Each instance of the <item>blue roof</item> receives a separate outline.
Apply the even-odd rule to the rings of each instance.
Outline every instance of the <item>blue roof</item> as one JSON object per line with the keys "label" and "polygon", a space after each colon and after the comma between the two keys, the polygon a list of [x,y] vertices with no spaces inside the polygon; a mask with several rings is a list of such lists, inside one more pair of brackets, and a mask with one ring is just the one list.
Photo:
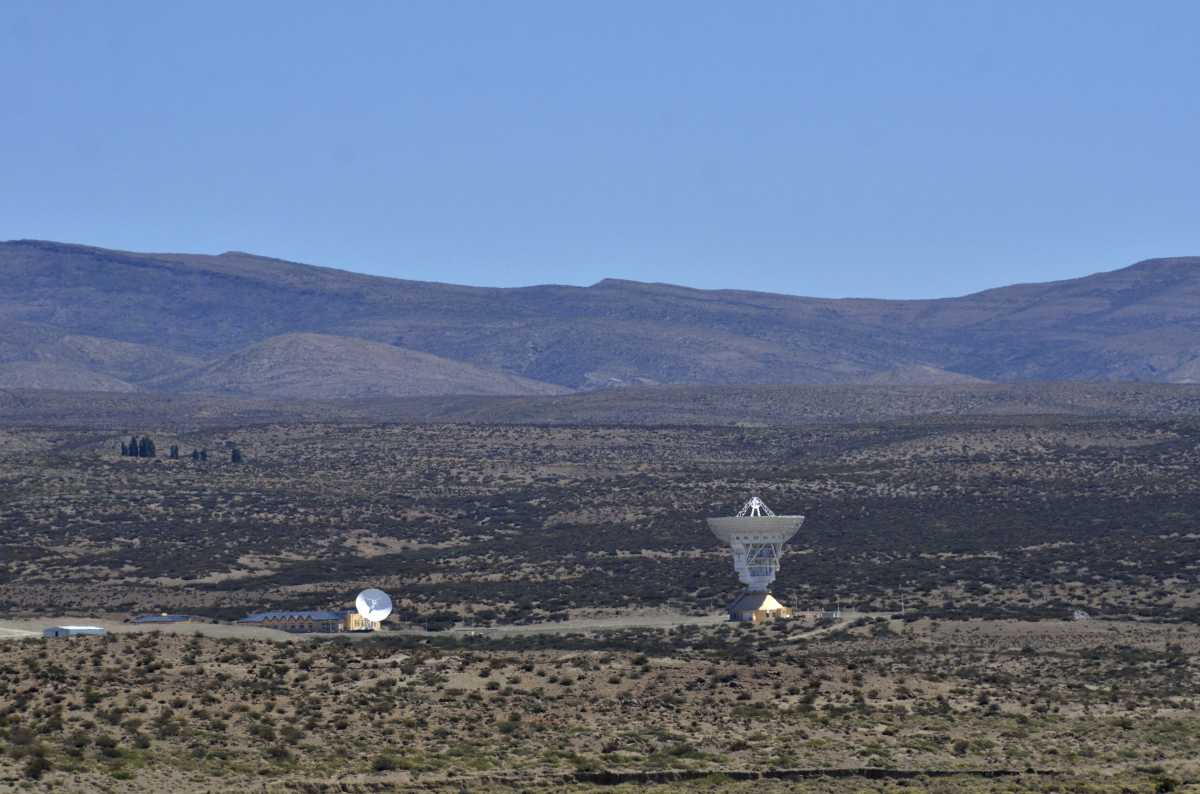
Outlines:
{"label": "blue roof", "polygon": [[131,622],[136,623],[161,623],[184,622],[190,621],[191,617],[187,615],[169,615],[151,614],[149,615],[143,615],[133,618]]}
{"label": "blue roof", "polygon": [[241,623],[272,621],[301,620],[322,621],[340,621],[345,613],[341,612],[314,610],[307,611],[280,611],[255,613],[237,621]]}

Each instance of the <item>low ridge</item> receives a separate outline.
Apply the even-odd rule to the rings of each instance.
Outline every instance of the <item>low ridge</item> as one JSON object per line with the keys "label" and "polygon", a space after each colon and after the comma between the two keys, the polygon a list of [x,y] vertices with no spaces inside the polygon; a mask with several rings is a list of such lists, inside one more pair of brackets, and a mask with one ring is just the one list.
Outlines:
{"label": "low ridge", "polygon": [[[19,362],[53,364],[56,369],[9,366],[4,384],[76,383],[89,374],[104,377],[92,386],[165,390],[220,388],[252,395],[333,393],[350,397],[427,393],[430,388],[462,388],[470,394],[531,394],[533,389],[579,390],[632,385],[677,384],[735,385],[872,383],[931,384],[1038,380],[1196,382],[1200,379],[1200,257],[1147,260],[1122,269],[1064,281],[1002,287],[956,298],[931,300],[821,299],[734,290],[705,290],[608,278],[586,288],[556,285],[495,289],[377,277],[232,251],[216,256],[112,251],[87,246],[35,241],[0,242],[0,368]],[[261,373],[239,363],[238,352],[295,333],[369,342],[275,342],[251,352],[270,361]],[[404,388],[403,372],[415,373]]]}

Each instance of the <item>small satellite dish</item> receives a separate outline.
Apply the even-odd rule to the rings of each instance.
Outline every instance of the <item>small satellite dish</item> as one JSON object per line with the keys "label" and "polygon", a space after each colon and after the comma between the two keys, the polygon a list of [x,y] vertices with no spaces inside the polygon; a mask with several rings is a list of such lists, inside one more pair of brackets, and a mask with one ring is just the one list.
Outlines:
{"label": "small satellite dish", "polygon": [[390,597],[382,590],[371,588],[359,593],[356,599],[356,610],[364,619],[374,622],[380,622],[384,620],[391,614],[393,606]]}

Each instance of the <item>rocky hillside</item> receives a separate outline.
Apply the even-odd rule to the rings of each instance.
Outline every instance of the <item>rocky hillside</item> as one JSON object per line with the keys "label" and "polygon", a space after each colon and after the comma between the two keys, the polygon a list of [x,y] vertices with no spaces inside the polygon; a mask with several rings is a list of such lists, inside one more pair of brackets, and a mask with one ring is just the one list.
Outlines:
{"label": "rocky hillside", "polygon": [[0,242],[0,385],[152,391],[197,390],[251,395],[366,396],[443,393],[532,393],[635,384],[915,384],[1034,380],[1125,380],[1188,383],[1200,381],[1200,258],[1157,259],[1075,280],[1005,287],[953,299],[908,301],[819,299],[739,291],[708,291],[608,279],[590,287],[538,286],[519,289],[491,289],[373,277],[234,252],[216,256],[132,253],[37,241]]}

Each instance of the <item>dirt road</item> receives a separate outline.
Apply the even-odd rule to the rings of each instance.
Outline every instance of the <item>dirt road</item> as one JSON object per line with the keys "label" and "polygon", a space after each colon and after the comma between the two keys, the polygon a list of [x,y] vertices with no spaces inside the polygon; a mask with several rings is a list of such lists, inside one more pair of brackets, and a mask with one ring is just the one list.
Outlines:
{"label": "dirt road", "polygon": [[[199,622],[164,624],[135,624],[83,616],[59,616],[0,620],[0,640],[39,637],[44,628],[62,625],[91,625],[103,627],[111,633],[141,633],[155,631],[171,634],[202,634],[212,637],[230,637],[290,642],[311,638],[342,636],[351,639],[364,639],[377,635],[370,633],[318,634],[294,634],[258,626]],[[630,629],[648,629],[667,630],[683,626],[715,626],[729,621],[724,612],[699,616],[664,612],[579,618],[550,623],[481,627],[459,626],[440,632],[428,632],[420,628],[394,629],[383,632],[384,636],[394,633],[419,636],[508,636],[546,634],[584,633]],[[806,631],[796,627],[794,640],[814,638],[841,628],[854,619],[875,614],[845,611],[837,623]]]}

